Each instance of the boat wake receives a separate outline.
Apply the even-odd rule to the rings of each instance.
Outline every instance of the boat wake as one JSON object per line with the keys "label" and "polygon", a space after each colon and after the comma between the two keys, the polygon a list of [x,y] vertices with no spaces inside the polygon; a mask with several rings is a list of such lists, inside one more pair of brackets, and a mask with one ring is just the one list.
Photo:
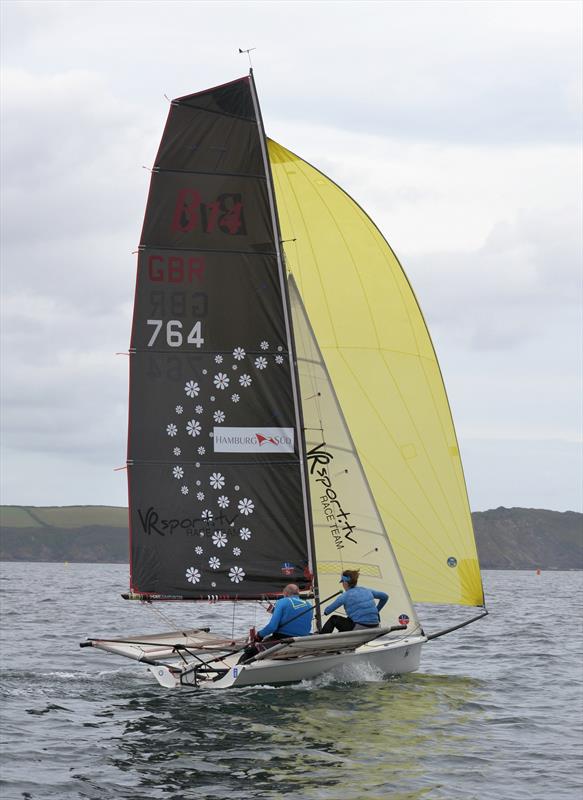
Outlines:
{"label": "boat wake", "polygon": [[302,681],[298,684],[292,687],[296,690],[302,691],[309,690],[317,690],[338,684],[355,683],[372,683],[383,682],[386,677],[380,668],[364,663],[355,663],[353,664],[344,664],[335,668],[334,670],[327,672],[312,679]]}

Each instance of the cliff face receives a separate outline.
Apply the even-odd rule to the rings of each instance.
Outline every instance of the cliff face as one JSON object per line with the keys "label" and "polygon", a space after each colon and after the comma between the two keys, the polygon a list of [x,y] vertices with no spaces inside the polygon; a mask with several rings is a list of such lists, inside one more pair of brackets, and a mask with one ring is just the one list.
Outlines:
{"label": "cliff face", "polygon": [[[0,508],[0,561],[40,561],[106,563],[128,563],[127,509],[101,506],[53,507],[49,508],[4,506]],[[583,514],[575,512],[558,512],[543,509],[501,508],[472,514],[482,569],[583,569]]]}

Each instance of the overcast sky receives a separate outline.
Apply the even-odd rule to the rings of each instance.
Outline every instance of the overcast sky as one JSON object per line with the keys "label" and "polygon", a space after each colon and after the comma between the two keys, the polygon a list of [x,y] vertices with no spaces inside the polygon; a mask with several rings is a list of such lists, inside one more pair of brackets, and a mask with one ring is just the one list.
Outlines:
{"label": "overcast sky", "polygon": [[581,328],[582,315],[581,156],[582,5],[578,2],[243,2],[29,2],[2,0],[2,335],[2,504],[127,504],[125,473],[112,471],[125,463],[128,357],[114,354],[128,348],[137,245],[142,222],[152,164],[169,107],[166,100],[240,77],[249,65],[236,49],[251,47],[267,133],[326,172],[366,208],[395,249],[418,296],[436,346],[455,418],[473,511],[505,505],[578,510],[582,509]]}

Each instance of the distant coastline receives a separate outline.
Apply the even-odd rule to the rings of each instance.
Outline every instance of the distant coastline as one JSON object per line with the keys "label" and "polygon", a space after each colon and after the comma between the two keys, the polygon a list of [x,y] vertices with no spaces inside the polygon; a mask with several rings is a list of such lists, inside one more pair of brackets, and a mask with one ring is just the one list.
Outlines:
{"label": "distant coastline", "polygon": [[[108,563],[128,563],[128,509],[123,507],[94,506],[37,507],[30,506],[0,506],[0,561]],[[499,508],[472,514],[482,569],[500,569],[509,570],[528,569],[561,570],[583,569],[583,514],[571,511],[561,512],[540,509]]]}

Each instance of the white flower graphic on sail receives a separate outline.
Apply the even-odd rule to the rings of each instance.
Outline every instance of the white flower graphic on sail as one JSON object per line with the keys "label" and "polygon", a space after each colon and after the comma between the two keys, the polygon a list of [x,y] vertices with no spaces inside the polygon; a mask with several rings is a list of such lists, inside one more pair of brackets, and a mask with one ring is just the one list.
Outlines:
{"label": "white flower graphic on sail", "polygon": [[172,472],[173,476],[177,479],[181,479],[184,475],[184,470],[179,466],[174,466]]}
{"label": "white flower graphic on sail", "polygon": [[228,376],[224,373],[220,372],[214,376],[213,382],[217,389],[223,390],[227,388],[229,384],[230,380]]}
{"label": "white flower graphic on sail", "polygon": [[211,474],[209,481],[211,486],[215,489],[222,489],[225,484],[225,477],[220,473],[216,472]]}
{"label": "white flower graphic on sail", "polygon": [[254,504],[251,499],[244,498],[238,502],[238,509],[240,513],[246,516],[252,514],[254,510]]}
{"label": "white flower graphic on sail", "polygon": [[213,413],[213,418],[216,423],[223,423],[225,420],[225,414],[222,410],[218,410]]}
{"label": "white flower graphic on sail", "polygon": [[203,551],[203,548],[200,546],[196,546],[195,549],[195,553],[198,555],[202,555]]}
{"label": "white flower graphic on sail", "polygon": [[181,414],[183,413],[183,406],[181,405],[177,405],[175,408],[175,412],[180,415]]}
{"label": "white flower graphic on sail", "polygon": [[244,373],[239,378],[239,382],[242,387],[247,388],[251,385],[252,381],[251,377],[248,374]]}
{"label": "white flower graphic on sail", "polygon": [[242,582],[244,578],[246,573],[244,571],[241,567],[231,567],[229,570],[229,577],[232,582],[237,583]]}
{"label": "white flower graphic on sail", "polygon": [[278,354],[278,355],[275,356],[275,362],[280,365],[282,364],[284,360],[283,356]]}
{"label": "white flower graphic on sail", "polygon": [[221,548],[226,546],[227,539],[227,535],[220,531],[215,531],[212,536],[212,540],[216,547]]}
{"label": "white flower graphic on sail", "polygon": [[266,368],[267,366],[267,360],[264,356],[260,356],[256,358],[254,362],[255,366],[258,370],[262,370]]}
{"label": "white flower graphic on sail", "polygon": [[203,413],[203,408],[200,404],[195,407],[195,413],[199,415],[202,413]]}
{"label": "white flower graphic on sail", "polygon": [[180,456],[181,454],[181,448],[179,447],[175,447],[173,450],[173,454],[176,456]]}
{"label": "white flower graphic on sail", "polygon": [[215,357],[215,362],[219,364],[223,362],[223,356],[219,354],[218,353]]}
{"label": "white flower graphic on sail", "polygon": [[202,501],[204,500],[205,496],[203,492],[201,491],[200,490],[197,494],[197,500]]}
{"label": "white flower graphic on sail", "polygon": [[204,446],[199,446],[201,447],[198,447],[197,451],[199,455],[204,455],[206,452],[206,450]]}
{"label": "white flower graphic on sail", "polygon": [[260,343],[261,350],[267,350],[269,347],[269,343],[265,340]]}
{"label": "white flower graphic on sail", "polygon": [[177,432],[177,426],[173,423],[171,423],[166,426],[166,431],[168,436],[172,437],[176,436]]}
{"label": "white flower graphic on sail", "polygon": [[202,511],[202,519],[209,520],[213,518],[213,513],[210,509],[206,509]]}
{"label": "white flower graphic on sail", "polygon": [[193,398],[199,395],[200,389],[199,384],[193,380],[189,380],[186,384],[184,390],[188,397]]}
{"label": "white flower graphic on sail", "polygon": [[184,485],[181,488],[181,492],[183,495],[187,495],[189,492],[188,486]]}
{"label": "white flower graphic on sail", "polygon": [[241,539],[246,541],[250,539],[252,534],[251,530],[247,527],[242,527],[239,532],[240,537]]}
{"label": "white flower graphic on sail", "polygon": [[238,547],[234,547],[232,551],[233,553],[233,555],[238,556],[241,554],[241,549]]}
{"label": "white flower graphic on sail", "polygon": [[220,495],[217,501],[217,502],[220,508],[224,509],[228,507],[230,503],[230,501],[228,497],[224,495]]}
{"label": "white flower graphic on sail", "polygon": [[188,581],[194,584],[199,583],[201,575],[198,569],[194,567],[189,567],[186,572],[186,577]]}
{"label": "white flower graphic on sail", "polygon": [[235,393],[232,396],[231,394],[231,399],[233,403],[238,403],[240,399],[240,398],[239,394]]}
{"label": "white flower graphic on sail", "polygon": [[209,567],[214,570],[218,570],[220,567],[220,563],[221,565],[220,559],[214,556],[212,556],[209,560]]}
{"label": "white flower graphic on sail", "polygon": [[237,360],[242,360],[245,356],[245,350],[241,347],[236,347],[233,351],[233,357]]}
{"label": "white flower graphic on sail", "polygon": [[200,423],[196,420],[192,419],[187,423],[186,428],[187,431],[190,436],[195,437],[199,435],[201,431],[201,427]]}

